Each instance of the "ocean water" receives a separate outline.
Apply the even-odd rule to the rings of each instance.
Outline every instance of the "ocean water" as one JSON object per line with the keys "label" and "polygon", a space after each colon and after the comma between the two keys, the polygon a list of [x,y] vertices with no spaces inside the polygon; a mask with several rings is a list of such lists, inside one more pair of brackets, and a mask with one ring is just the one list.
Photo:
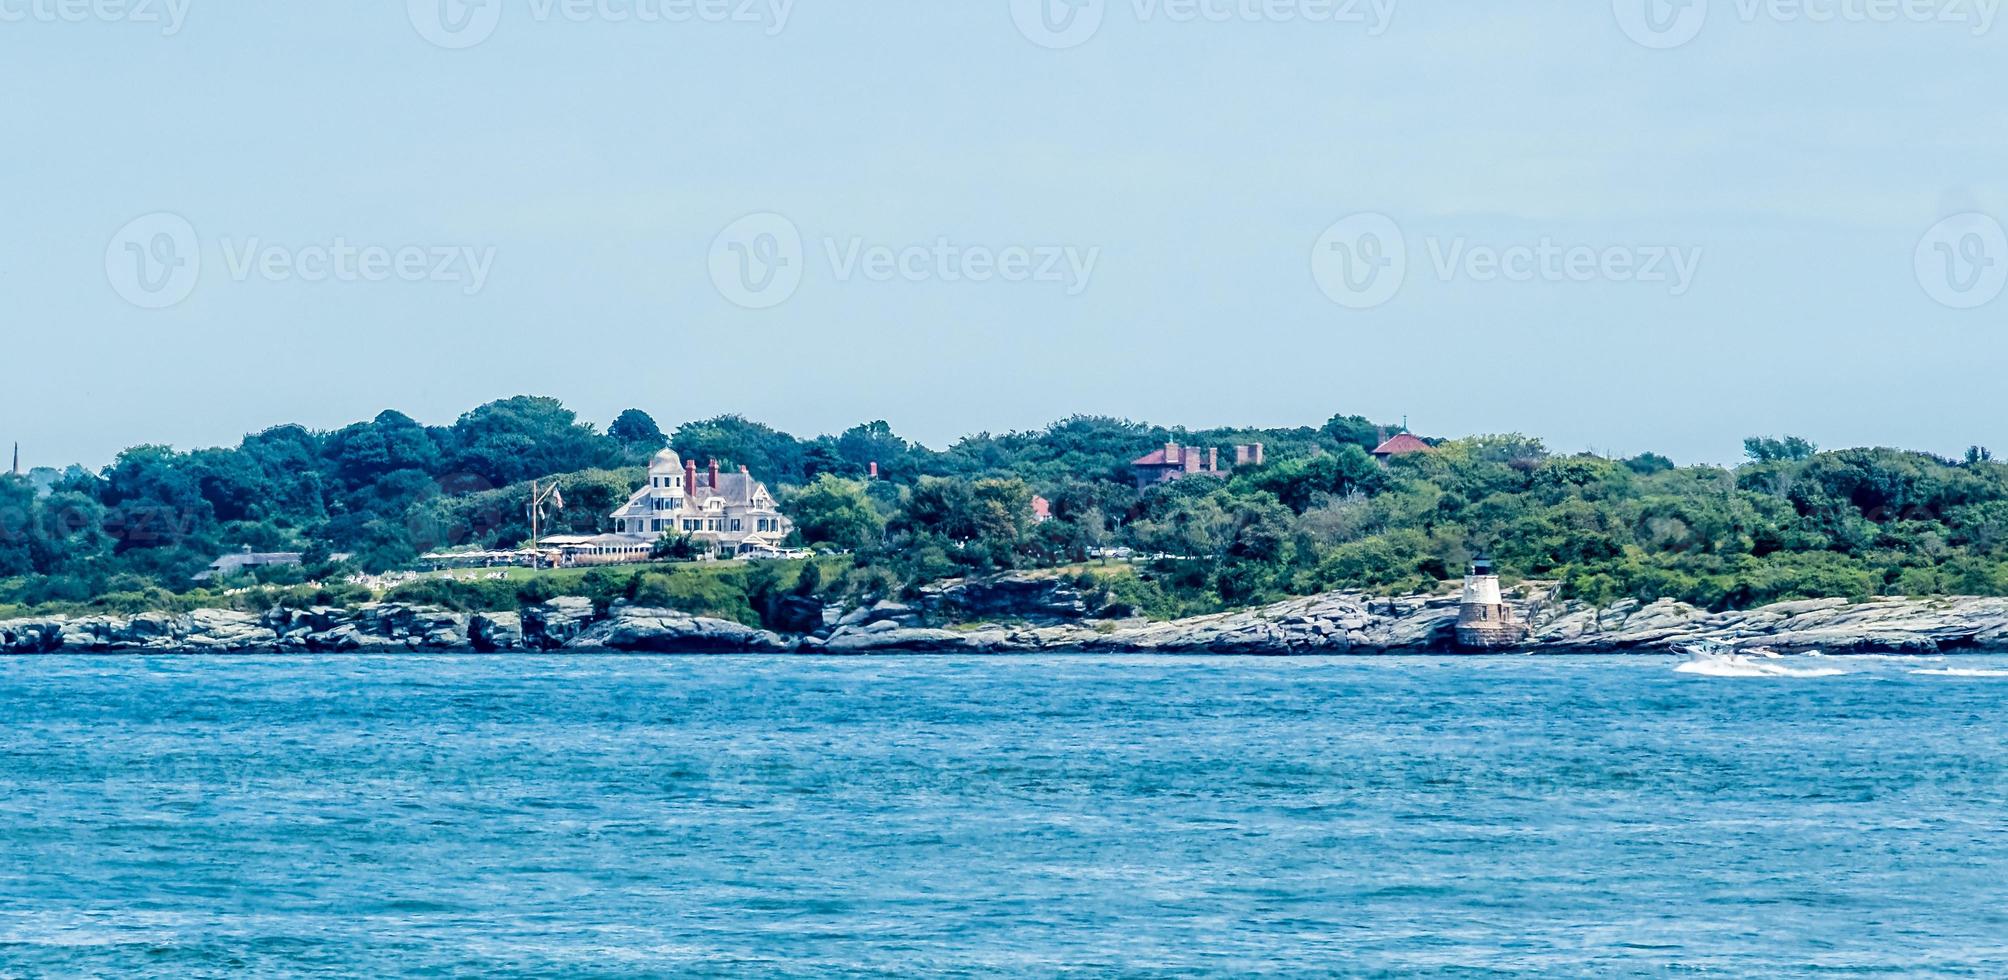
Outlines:
{"label": "ocean water", "polygon": [[452,976],[1123,976],[1437,974],[1559,976],[2008,975],[2008,658],[1791,660],[1791,677],[1681,674],[1671,658],[1162,659],[1061,657],[872,659],[427,656],[295,658],[27,658],[0,663],[0,976],[415,975]]}

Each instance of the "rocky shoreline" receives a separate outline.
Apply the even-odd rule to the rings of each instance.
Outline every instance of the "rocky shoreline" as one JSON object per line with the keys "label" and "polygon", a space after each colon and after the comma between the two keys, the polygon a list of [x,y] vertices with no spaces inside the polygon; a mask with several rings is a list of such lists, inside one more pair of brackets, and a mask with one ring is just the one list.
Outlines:
{"label": "rocky shoreline", "polygon": [[[828,614],[821,629],[783,634],[667,610],[618,606],[601,614],[584,598],[561,598],[514,613],[458,613],[388,602],[351,609],[276,610],[262,614],[222,611],[0,621],[0,655],[134,653],[183,654],[456,652],[875,654],[1017,654],[1055,652],[1277,656],[1454,652],[1455,596],[1376,597],[1358,593],[1329,593],[1239,612],[1175,621],[1093,620],[1060,589],[1030,597],[1020,616],[973,622],[942,623],[944,607],[960,614],[982,604],[947,602],[937,593],[912,606],[890,602]],[[1512,602],[1531,632],[1525,643],[1492,653],[1573,654],[1665,653],[1696,641],[1844,654],[2008,651],[2008,598],[1948,598],[1799,601],[1739,612],[1713,613],[1672,601],[1593,608],[1532,593]],[[987,611],[1028,598],[1006,588]]]}

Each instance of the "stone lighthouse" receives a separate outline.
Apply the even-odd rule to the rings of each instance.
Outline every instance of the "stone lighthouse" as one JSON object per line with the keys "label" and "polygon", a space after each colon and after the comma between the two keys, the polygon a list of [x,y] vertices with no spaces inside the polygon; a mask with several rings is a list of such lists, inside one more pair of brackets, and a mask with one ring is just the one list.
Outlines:
{"label": "stone lighthouse", "polygon": [[1455,632],[1458,646],[1473,650],[1491,650],[1515,646],[1527,637],[1528,628],[1515,620],[1512,610],[1504,601],[1499,581],[1490,559],[1480,558],[1473,561],[1465,580],[1461,606]]}

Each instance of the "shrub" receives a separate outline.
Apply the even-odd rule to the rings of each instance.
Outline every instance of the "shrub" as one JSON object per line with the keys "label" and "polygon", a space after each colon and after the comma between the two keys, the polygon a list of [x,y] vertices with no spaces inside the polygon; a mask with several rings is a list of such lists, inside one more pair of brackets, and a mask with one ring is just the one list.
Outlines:
{"label": "shrub", "polygon": [[505,581],[486,581],[466,582],[432,577],[397,587],[388,594],[387,600],[408,604],[434,606],[458,612],[492,612],[513,611],[521,605],[520,590]]}

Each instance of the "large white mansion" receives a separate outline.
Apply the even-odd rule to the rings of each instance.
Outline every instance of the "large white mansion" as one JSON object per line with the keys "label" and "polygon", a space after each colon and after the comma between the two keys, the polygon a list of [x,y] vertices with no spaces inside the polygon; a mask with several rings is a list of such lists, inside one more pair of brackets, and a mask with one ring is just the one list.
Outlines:
{"label": "large white mansion", "polygon": [[721,473],[715,460],[700,474],[694,461],[683,461],[675,451],[665,449],[651,459],[647,485],[635,493],[626,504],[609,515],[613,533],[589,537],[547,539],[546,544],[561,549],[565,565],[603,564],[646,560],[663,536],[688,535],[702,549],[727,558],[776,553],[793,529],[792,521],[780,513],[770,492],[742,466],[738,472]]}

